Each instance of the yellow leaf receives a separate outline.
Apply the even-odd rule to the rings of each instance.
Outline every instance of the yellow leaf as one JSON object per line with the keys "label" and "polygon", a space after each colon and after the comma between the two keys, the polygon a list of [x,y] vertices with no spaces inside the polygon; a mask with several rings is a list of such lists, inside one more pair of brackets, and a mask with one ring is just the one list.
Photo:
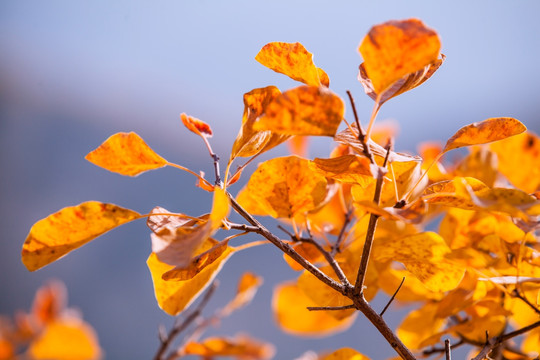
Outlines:
{"label": "yellow leaf", "polygon": [[489,189],[486,185],[479,180],[469,177],[462,178],[457,177],[452,180],[446,180],[433,184],[426,188],[422,197],[427,203],[460,208],[466,210],[474,210],[479,208],[473,201],[469,192],[469,190],[474,192]]}
{"label": "yellow leaf", "polygon": [[257,131],[253,129],[253,125],[258,118],[265,113],[268,104],[281,94],[278,88],[269,85],[268,87],[255,89],[243,95],[244,107],[244,111],[242,121],[242,126],[233,145],[231,153],[231,159],[238,157],[249,157],[268,150],[288,139],[288,136],[277,134],[267,130],[263,131]]}
{"label": "yellow leaf", "polygon": [[[169,281],[163,280],[162,276],[175,267],[160,261],[155,253],[151,253],[147,261],[148,267],[151,273],[154,289],[156,299],[160,308],[168,314],[174,316],[178,314],[191,304],[212,281],[220,270],[225,262],[234,251],[227,251],[225,254],[214,261],[189,280],[183,281]],[[203,243],[197,250],[200,254],[215,246],[217,242],[209,237]]]}
{"label": "yellow leaf", "polygon": [[93,360],[101,358],[101,350],[99,346],[96,334],[92,328],[81,320],[76,318],[71,318],[63,320],[59,320],[48,325],[40,336],[34,341],[30,345],[28,352],[31,358],[37,360],[48,360],[52,359],[59,360]]}
{"label": "yellow leaf", "polygon": [[531,193],[540,190],[540,138],[535,134],[531,132],[527,132],[495,143],[490,144],[490,149],[497,154],[498,164],[498,169],[512,184],[526,192]]}
{"label": "yellow leaf", "polygon": [[273,345],[256,340],[244,335],[240,335],[233,339],[220,337],[214,337],[208,338],[201,342],[191,342],[187,344],[184,349],[184,353],[188,355],[199,355],[205,359],[210,359],[217,356],[230,357],[242,360],[256,360],[271,359],[275,352]]}
{"label": "yellow leaf", "polygon": [[[298,253],[305,259],[309,261],[314,264],[323,259],[323,255],[313,244],[304,242],[300,242],[292,245],[293,249]],[[298,272],[305,269],[299,264],[287,255],[285,253],[283,256],[288,265],[294,270]]]}
{"label": "yellow leaf", "polygon": [[426,81],[437,71],[444,61],[446,57],[441,53],[441,58],[434,61],[417,71],[408,74],[395,82],[381,94],[378,94],[374,89],[371,80],[368,76],[364,64],[360,64],[358,79],[361,83],[366,94],[375,101],[379,96],[379,106],[388,100],[407,91],[414,89]]}
{"label": "yellow leaf", "polygon": [[353,349],[349,348],[342,348],[329,354],[320,357],[320,360],[370,360],[370,358],[360,353]]}
{"label": "yellow leaf", "polygon": [[445,323],[445,319],[435,317],[437,308],[436,304],[428,302],[420,308],[409,313],[399,326],[396,332],[398,336],[405,345],[411,349],[415,350],[423,347],[423,342],[434,334],[438,333]]}
{"label": "yellow leaf", "polygon": [[146,171],[163,167],[168,164],[166,160],[154,152],[144,141],[140,136],[133,132],[128,133],[118,133],[113,135],[97,148],[91,152],[87,154],[85,158],[92,163],[113,172],[129,176],[136,176]]}
{"label": "yellow leaf", "polygon": [[158,257],[161,261],[171,265],[178,266],[181,270],[189,266],[194,253],[203,241],[213,235],[221,225],[223,219],[227,216],[229,209],[229,200],[223,189],[215,186],[213,207],[208,219],[199,223],[193,224],[189,222],[182,223],[182,226],[177,226],[183,221],[181,217],[169,223],[164,223],[159,232],[155,232],[151,234],[152,246],[152,250]]}
{"label": "yellow leaf", "polygon": [[203,121],[199,119],[189,116],[184,113],[183,112],[180,116],[183,123],[186,128],[196,134],[202,137],[208,138],[212,137],[213,133],[210,125]]}
{"label": "yellow leaf", "polygon": [[403,263],[407,269],[412,273],[430,290],[436,292],[443,292],[451,290],[457,287],[464,275],[465,269],[448,260],[446,257],[451,251],[442,238],[438,234],[431,232],[425,232],[413,235],[376,243],[373,249],[373,259],[380,261],[387,261],[391,260]]}
{"label": "yellow leaf", "polygon": [[319,158],[315,158],[309,165],[317,171],[317,172],[325,176],[344,183],[353,183],[364,182],[366,177],[373,178],[369,159],[365,157],[356,155],[343,155],[336,157],[327,159]]}
{"label": "yellow leaf", "polygon": [[483,147],[473,147],[470,154],[459,163],[453,174],[454,176],[475,178],[481,181],[489,187],[493,187],[499,175],[497,169],[497,155]]}
{"label": "yellow leaf", "polygon": [[309,306],[316,306],[318,305],[305,295],[295,284],[290,283],[286,283],[281,285],[274,290],[273,303],[273,310],[279,325],[283,331],[299,336],[314,337],[322,337],[346,330],[353,323],[355,316],[351,316],[342,320],[338,320],[327,313],[323,311],[310,311],[305,308]]}
{"label": "yellow leaf", "polygon": [[328,89],[323,87],[307,86],[301,86],[287,91],[278,96],[267,107],[264,115],[254,124],[253,128],[258,131],[269,130],[278,134],[291,135],[315,135],[334,136],[344,116],[344,104],[340,97],[335,94]]}
{"label": "yellow leaf", "polygon": [[[395,298],[397,301],[423,301],[427,299],[440,300],[443,296],[443,294],[431,291],[419,280],[408,271],[404,269],[396,269],[391,266],[387,266],[383,268],[378,268],[378,285],[387,295],[392,296],[398,288],[404,276],[405,280]],[[390,263],[386,265],[392,265]]]}
{"label": "yellow leaf", "polygon": [[367,76],[371,81],[375,93],[381,94],[406,75],[420,71],[437,60],[440,52],[440,39],[435,31],[427,27],[419,19],[409,19],[401,21],[391,21],[372,27],[368,34],[361,43],[359,50],[364,60],[364,65]]}
{"label": "yellow leaf", "polygon": [[116,227],[140,217],[139,213],[115,205],[91,201],[79,205],[65,208],[35,223],[32,227],[23,245],[22,252],[22,261],[29,271],[34,271],[53,262],[68,253],[110,230]]}
{"label": "yellow leaf", "polygon": [[236,294],[232,301],[225,307],[227,314],[239,308],[247,305],[251,302],[255,295],[258,289],[262,284],[263,281],[261,277],[254,274],[250,272],[245,272],[242,276],[238,284]]}
{"label": "yellow leaf", "polygon": [[329,87],[329,82],[328,77],[324,71],[316,67],[312,60],[313,56],[312,53],[308,52],[302,44],[298,43],[271,42],[265,45],[254,58],[263,65],[275,71],[286,75],[293,79],[304,83],[308,85],[315,86],[323,85]]}
{"label": "yellow leaf", "polygon": [[247,185],[239,194],[237,200],[247,211],[255,215],[269,215],[276,218],[289,218],[313,210],[319,206],[326,200],[327,192],[327,182],[324,177],[310,169],[308,160],[293,156],[288,156],[269,160],[261,164],[252,175]]}
{"label": "yellow leaf", "polygon": [[486,331],[490,337],[495,337],[501,335],[507,325],[506,316],[500,315],[494,315],[496,316],[476,317],[472,317],[467,321],[451,328],[450,330],[458,336],[463,336],[468,339],[481,343],[485,342],[486,338]]}
{"label": "yellow leaf", "polygon": [[519,121],[513,118],[505,117],[500,118],[490,118],[480,122],[470,124],[458,130],[447,142],[443,150],[443,153],[457,148],[474,145],[484,144],[503,139],[519,134],[526,131],[526,127]]}

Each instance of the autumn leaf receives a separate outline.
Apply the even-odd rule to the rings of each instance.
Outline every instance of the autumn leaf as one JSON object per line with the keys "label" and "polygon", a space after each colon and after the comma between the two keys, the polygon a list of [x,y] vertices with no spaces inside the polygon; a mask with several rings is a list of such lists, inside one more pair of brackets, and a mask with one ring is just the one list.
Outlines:
{"label": "autumn leaf", "polygon": [[32,307],[31,314],[32,318],[40,325],[44,325],[52,322],[59,318],[66,307],[67,303],[67,290],[64,284],[59,281],[50,281],[49,283],[39,288],[36,293]]}
{"label": "autumn leaf", "polygon": [[420,308],[409,313],[399,326],[396,332],[398,336],[405,345],[411,349],[419,349],[423,347],[426,339],[440,331],[446,321],[436,316],[437,304],[428,302]]}
{"label": "autumn leaf", "polygon": [[255,273],[247,272],[242,275],[239,281],[235,297],[225,307],[223,311],[224,314],[229,314],[234,311],[249,304],[253,299],[258,289],[262,284],[263,281],[261,277],[254,274]]}
{"label": "autumn leaf", "polygon": [[140,217],[137,212],[114,205],[94,201],[90,201],[79,205],[65,208],[35,223],[32,227],[22,247],[22,261],[29,271],[34,271],[51,263],[75,249],[116,227]]}
{"label": "autumn leaf", "polygon": [[152,150],[144,141],[140,136],[133,132],[128,133],[118,133],[113,135],[97,148],[91,152],[87,154],[85,158],[92,163],[105,169],[123,175],[132,176],[136,176],[146,171],[160,168],[167,165],[167,161]]}
{"label": "autumn leaf", "polygon": [[323,176],[310,169],[308,160],[293,156],[288,156],[269,160],[261,164],[253,174],[245,188],[239,193],[237,200],[247,211],[255,215],[267,215],[278,218],[291,218],[295,216],[315,209],[326,200],[327,192],[327,181]]}
{"label": "autumn leaf", "polygon": [[208,138],[212,137],[213,133],[211,127],[205,122],[199,119],[189,116],[184,113],[183,112],[180,116],[182,122],[187,129],[196,134],[204,138]]}
{"label": "autumn leaf", "polygon": [[322,337],[346,330],[353,323],[355,316],[351,316],[342,320],[338,320],[330,315],[323,311],[310,311],[305,307],[312,306],[317,306],[317,304],[304,294],[302,290],[292,283],[280,284],[274,291],[273,302],[273,310],[277,321],[282,330],[288,333],[300,336],[313,337]]}
{"label": "autumn leaf", "polygon": [[361,43],[359,50],[364,60],[364,66],[367,77],[371,80],[373,90],[380,95],[387,90],[395,83],[409,74],[421,71],[426,67],[437,61],[440,53],[440,39],[435,31],[427,27],[418,18],[399,21],[391,21],[372,27],[368,34]]}
{"label": "autumn leaf", "polygon": [[370,358],[360,353],[353,349],[349,348],[342,348],[329,354],[320,357],[320,360],[370,360]]}
{"label": "autumn leaf", "polygon": [[484,144],[503,139],[519,134],[526,131],[526,127],[519,121],[513,118],[504,117],[500,118],[492,118],[465,126],[458,130],[447,142],[442,152],[447,152],[454,149],[466,146]]}
{"label": "autumn leaf", "polygon": [[344,104],[341,98],[328,89],[323,87],[307,86],[301,86],[287,91],[276,97],[267,107],[264,115],[254,124],[253,128],[258,131],[269,130],[276,133],[286,135],[299,135],[334,136],[344,116]]}
{"label": "autumn leaf", "polygon": [[242,360],[258,360],[271,359],[275,352],[274,345],[256,340],[244,335],[240,335],[232,339],[229,338],[217,337],[208,338],[201,342],[189,342],[184,348],[185,355],[199,355],[205,359],[210,359],[217,356],[224,357],[230,357]]}
{"label": "autumn leaf", "polygon": [[312,53],[308,52],[302,44],[298,43],[271,42],[265,45],[254,58],[261,64],[275,71],[286,75],[293,79],[304,83],[307,85],[316,86],[323,85],[329,87],[329,82],[328,75],[321,69],[316,67],[312,60],[313,56]]}
{"label": "autumn leaf", "polygon": [[357,155],[343,155],[336,157],[327,159],[319,158],[315,158],[310,164],[311,167],[324,176],[345,183],[351,183],[353,184],[365,181],[366,177],[373,178],[373,175],[369,159],[365,157]]}
{"label": "autumn leaf", "polygon": [[70,318],[63,320],[58,320],[49,324],[38,338],[30,344],[28,351],[31,358],[37,360],[48,360],[52,359],[59,360],[96,360],[101,358],[101,350],[98,343],[97,337],[93,329],[81,320],[76,318]]}

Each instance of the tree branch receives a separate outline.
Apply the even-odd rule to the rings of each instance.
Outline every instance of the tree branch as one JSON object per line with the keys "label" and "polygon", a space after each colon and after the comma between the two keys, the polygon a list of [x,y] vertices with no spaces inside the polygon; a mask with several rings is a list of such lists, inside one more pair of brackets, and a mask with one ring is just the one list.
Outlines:
{"label": "tree branch", "polygon": [[347,94],[349,98],[353,112],[355,120],[359,133],[358,138],[361,144],[362,144],[363,150],[364,155],[370,160],[371,164],[375,164],[375,162],[372,154],[366,141],[366,137],[363,132],[359,120],[354,100],[350,91],[346,90]]}
{"label": "tree branch", "polygon": [[388,302],[379,315],[382,317],[395,298],[397,294],[401,288],[405,280],[405,277],[403,277],[401,282],[400,284]]}
{"label": "tree branch", "polygon": [[349,304],[351,305],[337,306],[332,306],[312,307],[308,307],[306,308],[310,311],[334,311],[339,310],[354,309],[357,307],[353,304]]}
{"label": "tree branch", "polygon": [[337,238],[333,246],[331,251],[331,255],[332,257],[342,250],[340,250],[341,244],[343,240],[346,228],[352,219],[354,214],[353,209],[349,209],[345,215],[345,217],[343,225]]}

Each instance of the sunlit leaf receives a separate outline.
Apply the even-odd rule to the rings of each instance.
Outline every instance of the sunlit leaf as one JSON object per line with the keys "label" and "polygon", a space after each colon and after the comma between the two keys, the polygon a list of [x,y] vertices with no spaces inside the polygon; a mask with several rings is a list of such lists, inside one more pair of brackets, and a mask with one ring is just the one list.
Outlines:
{"label": "sunlit leaf", "polygon": [[436,292],[442,292],[451,290],[457,287],[463,277],[465,269],[449,261],[446,257],[451,251],[440,235],[432,232],[425,232],[414,235],[399,238],[388,241],[380,242],[373,248],[373,258],[379,261],[387,261],[391,260],[403,263],[407,269],[412,273],[430,290]]}
{"label": "sunlit leaf", "polygon": [[252,175],[248,183],[238,196],[237,201],[249,212],[256,215],[269,215],[276,218],[280,217],[289,218],[315,209],[325,201],[327,194],[327,181],[323,176],[313,171],[309,166],[309,161],[295,156],[289,156],[269,160],[261,164]]}
{"label": "sunlit leaf", "polygon": [[364,60],[364,65],[367,76],[371,81],[375,93],[381,94],[396,82],[409,74],[421,71],[427,66],[437,61],[441,46],[439,38],[435,31],[427,27],[419,19],[409,19],[401,21],[391,21],[372,27],[368,34],[361,43],[359,50]]}
{"label": "sunlit leaf", "polygon": [[254,124],[253,128],[258,131],[267,130],[280,134],[289,135],[315,135],[334,136],[344,116],[344,104],[341,98],[326,88],[322,87],[308,86],[301,86],[287,91],[278,96],[267,107],[263,116]]}
{"label": "sunlit leaf", "polygon": [[362,354],[351,348],[342,348],[340,349],[335,351],[329,354],[323,356],[318,359],[322,360],[370,360],[370,358]]}
{"label": "sunlit leaf", "polygon": [[201,342],[190,342],[183,348],[186,355],[199,355],[205,359],[211,359],[215,357],[230,357],[242,360],[256,360],[271,359],[275,352],[274,345],[256,340],[244,335],[233,338],[214,337],[205,339]]}
{"label": "sunlit leaf", "polygon": [[[160,308],[168,314],[174,316],[178,314],[192,303],[211,282],[215,277],[225,262],[233,252],[228,250],[225,255],[221,256],[214,261],[189,280],[183,281],[164,281],[162,275],[175,268],[173,266],[160,261],[155,253],[152,253],[147,260],[148,267],[151,273],[154,289],[156,299]],[[208,250],[215,246],[217,242],[215,240],[208,238],[199,247],[195,256]]]}
{"label": "sunlit leaf", "polygon": [[64,284],[59,281],[51,281],[38,289],[35,296],[31,312],[32,316],[41,326],[56,320],[61,314],[66,307],[67,303],[67,290]]}
{"label": "sunlit leaf", "polygon": [[291,154],[306,158],[308,155],[309,137],[307,136],[294,136],[287,141],[286,144]]}
{"label": "sunlit leaf", "polygon": [[[299,242],[292,245],[293,249],[300,255],[305,259],[309,261],[314,264],[322,260],[323,256],[321,252],[317,249],[315,245],[305,242]],[[287,255],[285,253],[283,256],[288,265],[295,271],[300,271],[305,269],[299,264]]]}
{"label": "sunlit leaf", "polygon": [[318,306],[309,298],[294,284],[286,283],[278,287],[274,290],[273,303],[273,310],[277,321],[282,330],[295,335],[309,337],[322,337],[346,330],[354,322],[355,315],[342,320],[338,320],[323,311],[310,311],[305,308],[309,306]]}
{"label": "sunlit leaf", "polygon": [[167,161],[152,150],[144,141],[140,136],[133,132],[128,133],[118,133],[113,135],[97,148],[91,152],[87,154],[85,158],[92,163],[113,172],[129,176],[136,176],[146,171],[159,168],[167,165]]}
{"label": "sunlit leaf", "polygon": [[23,245],[22,252],[22,261],[29,271],[34,271],[51,263],[73,250],[114,228],[132,220],[136,219],[140,216],[137,212],[114,205],[94,201],[90,201],[79,205],[65,208],[35,223],[32,227]]}
{"label": "sunlit leaf", "polygon": [[237,287],[237,291],[234,298],[227,306],[228,311],[232,311],[245,306],[249,304],[253,299],[259,287],[262,285],[263,281],[262,277],[258,276],[253,273],[249,272],[245,272],[240,279]]}
{"label": "sunlit leaf", "polygon": [[[414,89],[426,81],[437,71],[444,61],[446,57],[441,53],[441,58],[436,60],[417,71],[408,74],[395,82],[380,95],[379,100],[379,105],[381,105],[388,100],[407,91]],[[363,63],[359,67],[358,79],[361,83],[367,95],[375,101],[379,95],[374,89],[371,80],[368,76]]]}
{"label": "sunlit leaf", "polygon": [[202,137],[206,137],[207,138],[212,137],[213,133],[211,127],[205,122],[199,119],[189,116],[184,113],[183,112],[180,116],[182,122],[187,129],[198,135]]}
{"label": "sunlit leaf", "polygon": [[494,153],[488,150],[484,147],[473,147],[470,154],[459,163],[453,174],[454,176],[475,178],[481,181],[489,187],[493,187],[498,176],[497,165],[498,162],[497,157]]}
{"label": "sunlit leaf", "polygon": [[428,299],[438,300],[444,296],[439,292],[431,292],[424,284],[408,271],[404,269],[396,269],[391,266],[387,266],[384,268],[378,269],[378,285],[387,295],[391,296],[395,293],[404,277],[406,277],[400,289],[396,295],[396,300],[407,301],[422,301]]}
{"label": "sunlit leaf", "polygon": [[431,336],[439,332],[445,323],[445,319],[437,318],[435,315],[437,308],[436,304],[428,302],[420,308],[409,313],[399,326],[396,332],[402,342],[411,349],[419,349],[423,346],[423,342]]}
{"label": "sunlit leaf", "polygon": [[428,203],[456,207],[467,210],[478,209],[471,198],[468,188],[469,189],[474,192],[489,189],[486,185],[477,179],[469,177],[461,178],[457,177],[452,180],[446,180],[433,184],[426,188],[422,197]]}
{"label": "sunlit leaf", "polygon": [[366,176],[372,178],[373,176],[369,160],[368,158],[356,155],[345,155],[327,159],[321,158],[316,158],[309,164],[318,172],[326,177],[342,182],[349,183],[353,183],[363,182]]}
{"label": "sunlit leaf", "polygon": [[486,333],[488,333],[490,337],[496,337],[502,333],[507,325],[506,316],[500,315],[494,315],[496,316],[474,317],[466,321],[451,328],[454,333],[461,335],[468,339],[481,343],[485,341],[486,337]]}
{"label": "sunlit leaf", "polygon": [[540,190],[540,138],[535,134],[531,132],[526,133],[514,136],[504,140],[490,144],[490,149],[497,154],[498,164],[498,169],[513,185],[526,192],[531,193]]}
{"label": "sunlit leaf", "polygon": [[323,85],[329,87],[329,82],[328,77],[324,71],[316,67],[312,60],[313,56],[312,53],[308,52],[302,44],[298,43],[271,42],[267,44],[260,50],[255,59],[263,65],[275,71],[286,75],[293,79],[304,83],[308,85],[316,86]]}
{"label": "sunlit leaf", "polygon": [[92,328],[81,320],[74,318],[70,318],[65,320],[59,320],[51,323],[46,327],[44,331],[29,347],[28,352],[31,358],[37,360],[48,360],[52,359],[59,360],[95,360],[101,358],[101,350],[99,346],[97,336]]}
{"label": "sunlit leaf", "polygon": [[445,152],[462,147],[489,143],[495,141],[504,139],[521,133],[526,131],[526,127],[519,121],[513,118],[505,117],[499,118],[490,118],[480,122],[470,124],[458,130],[447,142],[443,150]]}

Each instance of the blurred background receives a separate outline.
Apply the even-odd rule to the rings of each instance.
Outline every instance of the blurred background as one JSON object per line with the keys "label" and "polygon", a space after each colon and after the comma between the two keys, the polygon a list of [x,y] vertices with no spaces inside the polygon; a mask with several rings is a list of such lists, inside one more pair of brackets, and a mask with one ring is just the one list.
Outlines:
{"label": "blurred background", "polygon": [[[144,213],[159,205],[173,211],[197,215],[210,210],[211,196],[194,186],[194,177],[169,167],[130,178],[108,172],[87,162],[83,157],[116,131],[135,131],[158,153],[170,161],[211,174],[211,162],[200,139],[182,127],[178,117],[182,111],[209,122],[214,129],[213,146],[225,162],[241,122],[243,93],[258,87],[276,85],[283,91],[299,84],[258,64],[253,58],[262,46],[271,41],[300,42],[314,55],[315,63],[330,75],[331,89],[344,98],[347,88],[353,92],[362,121],[367,122],[372,103],[356,79],[361,59],[356,48],[371,26],[388,20],[417,17],[439,32],[447,59],[439,71],[425,84],[384,104],[378,119],[395,119],[401,126],[395,149],[414,153],[419,142],[431,140],[444,141],[463,125],[491,117],[515,116],[533,131],[540,132],[540,70],[537,65],[540,54],[540,3],[535,0],[514,2],[490,1],[427,3],[423,1],[239,1],[45,1],[5,0],[0,2],[0,262],[0,314],[7,314],[30,307],[34,292],[48,278],[58,278],[67,284],[70,304],[82,310],[85,319],[95,327],[107,359],[150,359],[158,348],[157,324],[171,325],[173,320],[156,306],[151,279],[145,263],[150,250],[149,232],[143,221],[128,224],[109,233],[39,271],[30,274],[20,262],[20,250],[32,223],[64,207],[90,200],[108,201]],[[207,310],[224,304],[233,296],[239,275],[248,270],[264,276],[265,283],[251,305],[235,314],[209,333],[232,335],[243,332],[277,345],[276,359],[295,359],[307,350],[335,349],[350,346],[377,360],[395,355],[390,347],[368,322],[360,317],[348,332],[321,339],[304,339],[286,335],[277,327],[270,310],[273,287],[280,281],[295,278],[295,273],[286,266],[280,253],[269,245],[235,254],[219,275],[221,285]],[[311,156],[325,156],[333,145],[329,138],[312,143]],[[397,326],[405,312],[395,305],[389,324]],[[287,149],[281,145],[268,156],[286,155]],[[374,305],[380,309],[388,298],[379,295]],[[349,106],[345,117],[352,117]]]}

